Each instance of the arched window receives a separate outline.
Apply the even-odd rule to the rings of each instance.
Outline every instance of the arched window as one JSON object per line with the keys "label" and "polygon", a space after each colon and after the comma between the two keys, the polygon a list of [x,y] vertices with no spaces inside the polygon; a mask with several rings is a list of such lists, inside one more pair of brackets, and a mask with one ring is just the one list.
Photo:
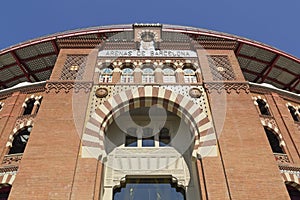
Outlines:
{"label": "arched window", "polygon": [[184,76],[184,82],[187,83],[197,83],[197,81],[196,74],[194,70],[190,68],[185,68],[184,70],[183,68]]}
{"label": "arched window", "polygon": [[171,140],[170,136],[169,129],[168,129],[164,127],[164,128],[161,129],[159,135],[159,145],[160,147],[167,146],[168,146]]}
{"label": "arched window", "polygon": [[34,107],[35,101],[36,101],[35,98],[31,98],[27,100],[24,105],[24,110],[23,115],[31,115],[32,113],[32,111]]}
{"label": "arched window", "polygon": [[23,153],[26,147],[32,128],[33,127],[29,126],[22,129],[17,133],[16,134],[14,137],[11,148],[10,149],[8,154],[12,154]]}
{"label": "arched window", "polygon": [[299,114],[298,113],[296,109],[292,106],[288,106],[288,108],[292,117],[295,122],[299,122],[300,120]]}
{"label": "arched window", "polygon": [[154,83],[155,81],[154,75],[154,71],[153,69],[149,67],[145,67],[144,69],[143,67],[142,74],[142,82],[145,83]]}
{"label": "arched window", "polygon": [[286,184],[286,187],[289,194],[290,199],[293,200],[300,200],[300,191],[296,188],[290,185]]}
{"label": "arched window", "polygon": [[258,99],[256,100],[259,110],[260,110],[260,114],[262,115],[266,115],[270,116],[271,115],[267,104],[264,100],[260,99]]}
{"label": "arched window", "polygon": [[265,132],[267,136],[269,143],[272,149],[273,153],[279,153],[284,154],[284,152],[281,146],[280,147],[280,142],[276,134],[272,131],[266,127],[264,127]]}
{"label": "arched window", "polygon": [[178,185],[170,180],[172,179],[164,178],[135,178],[127,179],[126,177],[126,182],[121,184],[121,187],[114,188],[113,200],[141,200],[185,200],[185,191],[183,188],[176,186]]}
{"label": "arched window", "polygon": [[163,82],[166,83],[174,83],[176,82],[175,71],[174,69],[170,67],[167,67],[163,69]]}
{"label": "arched window", "polygon": [[121,83],[133,83],[134,81],[133,70],[130,68],[126,68],[122,69],[121,79]]}
{"label": "arched window", "polygon": [[113,81],[112,80],[113,70],[110,68],[103,68],[101,71],[100,77],[99,78],[99,82],[105,83],[109,83]]}
{"label": "arched window", "polygon": [[9,196],[11,189],[11,185],[7,184],[0,184],[0,200],[7,200]]}

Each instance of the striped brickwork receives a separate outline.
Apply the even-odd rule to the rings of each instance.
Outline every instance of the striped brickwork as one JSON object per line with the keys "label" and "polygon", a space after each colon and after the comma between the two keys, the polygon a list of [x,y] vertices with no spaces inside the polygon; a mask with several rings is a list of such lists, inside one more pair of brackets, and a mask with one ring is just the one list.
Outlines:
{"label": "striped brickwork", "polygon": [[197,153],[202,156],[216,156],[216,136],[214,130],[213,125],[204,112],[194,103],[188,98],[171,91],[157,87],[146,86],[144,87],[140,87],[134,90],[127,90],[112,97],[99,106],[91,116],[86,125],[82,140],[82,157],[91,157],[98,158],[101,154],[101,156],[105,155],[104,140],[104,134],[111,123],[119,116],[123,113],[135,108],[146,107],[150,107],[153,105],[160,105],[168,111],[173,113],[182,118],[190,128],[190,132],[194,134],[195,142],[193,156],[197,156]]}

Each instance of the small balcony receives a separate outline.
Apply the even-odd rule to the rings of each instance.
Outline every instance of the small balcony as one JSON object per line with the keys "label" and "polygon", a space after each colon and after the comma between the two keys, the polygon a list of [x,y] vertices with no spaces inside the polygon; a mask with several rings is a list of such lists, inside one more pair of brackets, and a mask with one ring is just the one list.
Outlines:
{"label": "small balcony", "polygon": [[283,164],[290,164],[290,162],[287,155],[288,154],[274,153],[275,159],[278,163]]}

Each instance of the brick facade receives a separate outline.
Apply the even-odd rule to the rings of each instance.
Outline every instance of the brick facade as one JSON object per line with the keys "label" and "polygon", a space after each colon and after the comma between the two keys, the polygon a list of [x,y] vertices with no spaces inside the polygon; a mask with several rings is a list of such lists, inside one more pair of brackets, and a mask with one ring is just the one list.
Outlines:
{"label": "brick facade", "polygon": [[[123,57],[111,58],[98,56],[98,52],[106,48],[103,43],[96,48],[87,48],[89,41],[77,41],[76,48],[61,48],[49,80],[38,85],[32,85],[0,92],[0,158],[2,162],[0,169],[0,179],[3,185],[13,185],[8,199],[14,200],[29,199],[111,199],[112,193],[108,196],[105,192],[114,190],[107,186],[109,157],[105,146],[110,127],[118,117],[127,112],[157,104],[182,120],[187,126],[193,141],[188,148],[192,148],[188,169],[196,168],[196,172],[189,171],[192,177],[185,176],[186,180],[197,182],[196,189],[203,200],[216,199],[224,200],[255,199],[290,199],[284,184],[291,185],[300,190],[300,153],[300,123],[293,120],[287,105],[291,105],[300,110],[300,99],[297,95],[274,89],[249,83],[244,77],[240,64],[233,49],[217,46],[205,49],[193,47],[197,57],[178,58],[174,56],[140,57]],[[25,151],[17,156],[8,154],[14,139],[19,132],[28,127],[33,127]],[[171,83],[163,83],[163,75],[160,69],[165,63],[174,63],[177,82]],[[121,69],[125,62],[131,63],[134,68],[134,83],[120,83]],[[42,96],[39,110],[23,117],[25,99]],[[277,136],[284,154],[280,155],[272,152],[264,127],[270,129]],[[153,65],[155,69],[154,77],[159,81],[153,83],[142,83],[142,70],[145,63]],[[98,81],[104,63],[109,63],[113,67],[112,82],[104,82]],[[139,45],[141,35],[149,32],[150,26],[135,28],[130,47]],[[262,116],[255,101],[259,98],[266,102],[271,116]],[[162,34],[161,27],[153,27],[156,45],[165,46],[172,45],[161,40]],[[194,69],[197,83],[186,83],[183,70],[187,68]],[[189,183],[179,180],[178,185],[182,184],[185,189],[190,187]],[[157,176],[165,173],[163,169],[155,171]],[[132,172],[121,172],[125,175],[137,175]],[[94,94],[102,88],[99,95]],[[78,48],[82,42],[84,48]],[[115,182],[120,184],[121,180],[114,180]],[[180,45],[173,47],[180,50]],[[173,176],[177,173],[169,172]],[[138,174],[144,176],[149,174]]]}

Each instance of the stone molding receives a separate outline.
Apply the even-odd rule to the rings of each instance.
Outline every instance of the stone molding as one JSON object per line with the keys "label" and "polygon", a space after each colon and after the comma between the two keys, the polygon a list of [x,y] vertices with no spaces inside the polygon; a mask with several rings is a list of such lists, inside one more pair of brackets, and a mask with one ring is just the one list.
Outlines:
{"label": "stone molding", "polygon": [[53,90],[55,91],[55,93],[63,92],[68,93],[73,89],[75,93],[77,93],[81,90],[85,90],[83,91],[86,92],[86,93],[90,91],[93,85],[93,82],[83,82],[65,81],[61,81],[57,82],[53,81],[54,82],[47,82],[45,88],[45,92],[48,93]]}
{"label": "stone molding", "polygon": [[240,91],[243,91],[248,94],[250,92],[249,87],[249,86],[248,82],[231,82],[226,81],[222,82],[206,82],[204,83],[204,87],[207,91],[208,93],[212,93],[214,90],[218,92],[216,93],[222,93],[222,91],[224,91],[229,94],[231,94],[233,90],[234,91],[238,94],[242,92]]}

